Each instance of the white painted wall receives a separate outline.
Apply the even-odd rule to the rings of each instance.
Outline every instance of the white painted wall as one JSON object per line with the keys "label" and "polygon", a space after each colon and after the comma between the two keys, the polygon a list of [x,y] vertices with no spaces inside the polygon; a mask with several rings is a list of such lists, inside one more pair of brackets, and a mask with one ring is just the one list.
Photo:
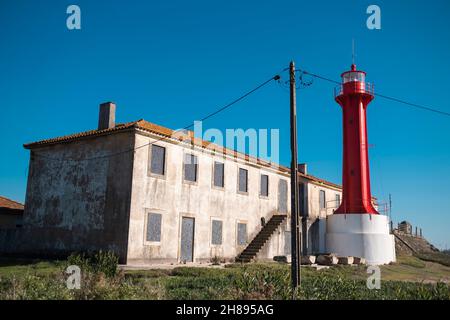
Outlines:
{"label": "white painted wall", "polygon": [[362,257],[366,259],[368,264],[386,264],[395,261],[395,247],[394,236],[389,233],[389,220],[387,216],[372,214],[335,214],[327,218],[327,229],[326,244],[328,252],[332,252],[342,256],[351,256]]}
{"label": "white painted wall", "polygon": [[[308,183],[308,196],[309,216],[311,220],[318,219],[323,219],[332,214],[337,208],[341,203],[337,204],[335,200],[336,198],[336,194],[339,194],[342,200],[342,194],[341,190],[340,190],[323,185],[319,185],[311,183]],[[319,198],[320,190],[325,191],[325,197],[326,209],[320,209],[320,203]]]}

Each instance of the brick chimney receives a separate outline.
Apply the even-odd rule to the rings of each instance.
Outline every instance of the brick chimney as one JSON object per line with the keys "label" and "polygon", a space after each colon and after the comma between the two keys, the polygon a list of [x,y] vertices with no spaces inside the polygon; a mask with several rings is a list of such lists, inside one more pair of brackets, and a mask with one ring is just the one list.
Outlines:
{"label": "brick chimney", "polygon": [[306,176],[307,172],[307,164],[305,163],[300,163],[302,164],[298,164],[298,170],[299,172],[305,174]]}
{"label": "brick chimney", "polygon": [[116,107],[115,103],[111,102],[106,102],[101,104],[100,105],[99,111],[98,130],[100,130],[107,129],[115,127],[115,115]]}

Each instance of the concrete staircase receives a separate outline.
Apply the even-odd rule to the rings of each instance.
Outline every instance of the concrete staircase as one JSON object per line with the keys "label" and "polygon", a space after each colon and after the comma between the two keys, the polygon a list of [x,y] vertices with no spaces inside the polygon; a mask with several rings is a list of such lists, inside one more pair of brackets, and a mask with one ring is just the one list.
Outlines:
{"label": "concrete staircase", "polygon": [[236,259],[236,262],[240,262],[244,263],[252,261],[277,229],[286,218],[286,215],[273,215],[272,217],[264,226],[256,236],[250,243],[239,255]]}

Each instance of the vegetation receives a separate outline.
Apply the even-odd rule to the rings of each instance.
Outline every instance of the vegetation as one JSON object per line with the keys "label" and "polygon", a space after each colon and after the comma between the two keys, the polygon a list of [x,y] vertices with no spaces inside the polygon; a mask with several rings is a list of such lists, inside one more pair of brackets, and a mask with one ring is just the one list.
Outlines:
{"label": "vegetation", "polygon": [[[74,254],[65,261],[42,262],[34,261],[15,261],[0,260],[0,299],[287,299],[291,299],[289,265],[276,263],[233,264],[223,268],[211,268],[177,267],[171,270],[157,270],[123,271],[117,269],[117,257],[107,252],[100,252],[92,255]],[[448,280],[450,269],[432,262],[423,261],[416,257],[402,257],[398,263],[383,267],[381,289],[369,290],[366,285],[367,274],[365,266],[339,266],[318,271],[311,268],[302,268],[302,285],[297,295],[297,299],[450,299],[450,287],[439,279]],[[68,290],[66,286],[66,267],[73,264],[77,265],[82,269],[81,289]],[[433,281],[426,282],[416,274],[423,275],[430,270]],[[406,277],[401,277],[405,272],[409,276],[414,276],[421,282],[401,281]]]}
{"label": "vegetation", "polygon": [[115,254],[111,252],[107,252],[99,251],[100,252],[84,253],[74,253],[68,257],[66,266],[73,265],[79,266],[81,270],[84,270],[94,274],[103,273],[106,277],[111,278],[117,275],[117,267],[119,259]]}
{"label": "vegetation", "polygon": [[427,253],[419,253],[415,256],[422,260],[426,261],[435,262],[450,267],[450,255],[449,253],[441,252],[431,252]]}

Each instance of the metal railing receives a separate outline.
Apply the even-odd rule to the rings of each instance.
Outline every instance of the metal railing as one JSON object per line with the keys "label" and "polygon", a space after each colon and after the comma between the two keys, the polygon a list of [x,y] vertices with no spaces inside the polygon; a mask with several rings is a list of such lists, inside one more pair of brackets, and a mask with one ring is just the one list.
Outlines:
{"label": "metal railing", "polygon": [[352,81],[354,82],[348,82],[344,84],[340,84],[334,88],[334,95],[335,99],[338,96],[342,95],[344,92],[344,85],[348,88],[352,88],[352,92],[361,93],[366,93],[372,95],[374,95],[374,86],[372,83],[366,82]]}

